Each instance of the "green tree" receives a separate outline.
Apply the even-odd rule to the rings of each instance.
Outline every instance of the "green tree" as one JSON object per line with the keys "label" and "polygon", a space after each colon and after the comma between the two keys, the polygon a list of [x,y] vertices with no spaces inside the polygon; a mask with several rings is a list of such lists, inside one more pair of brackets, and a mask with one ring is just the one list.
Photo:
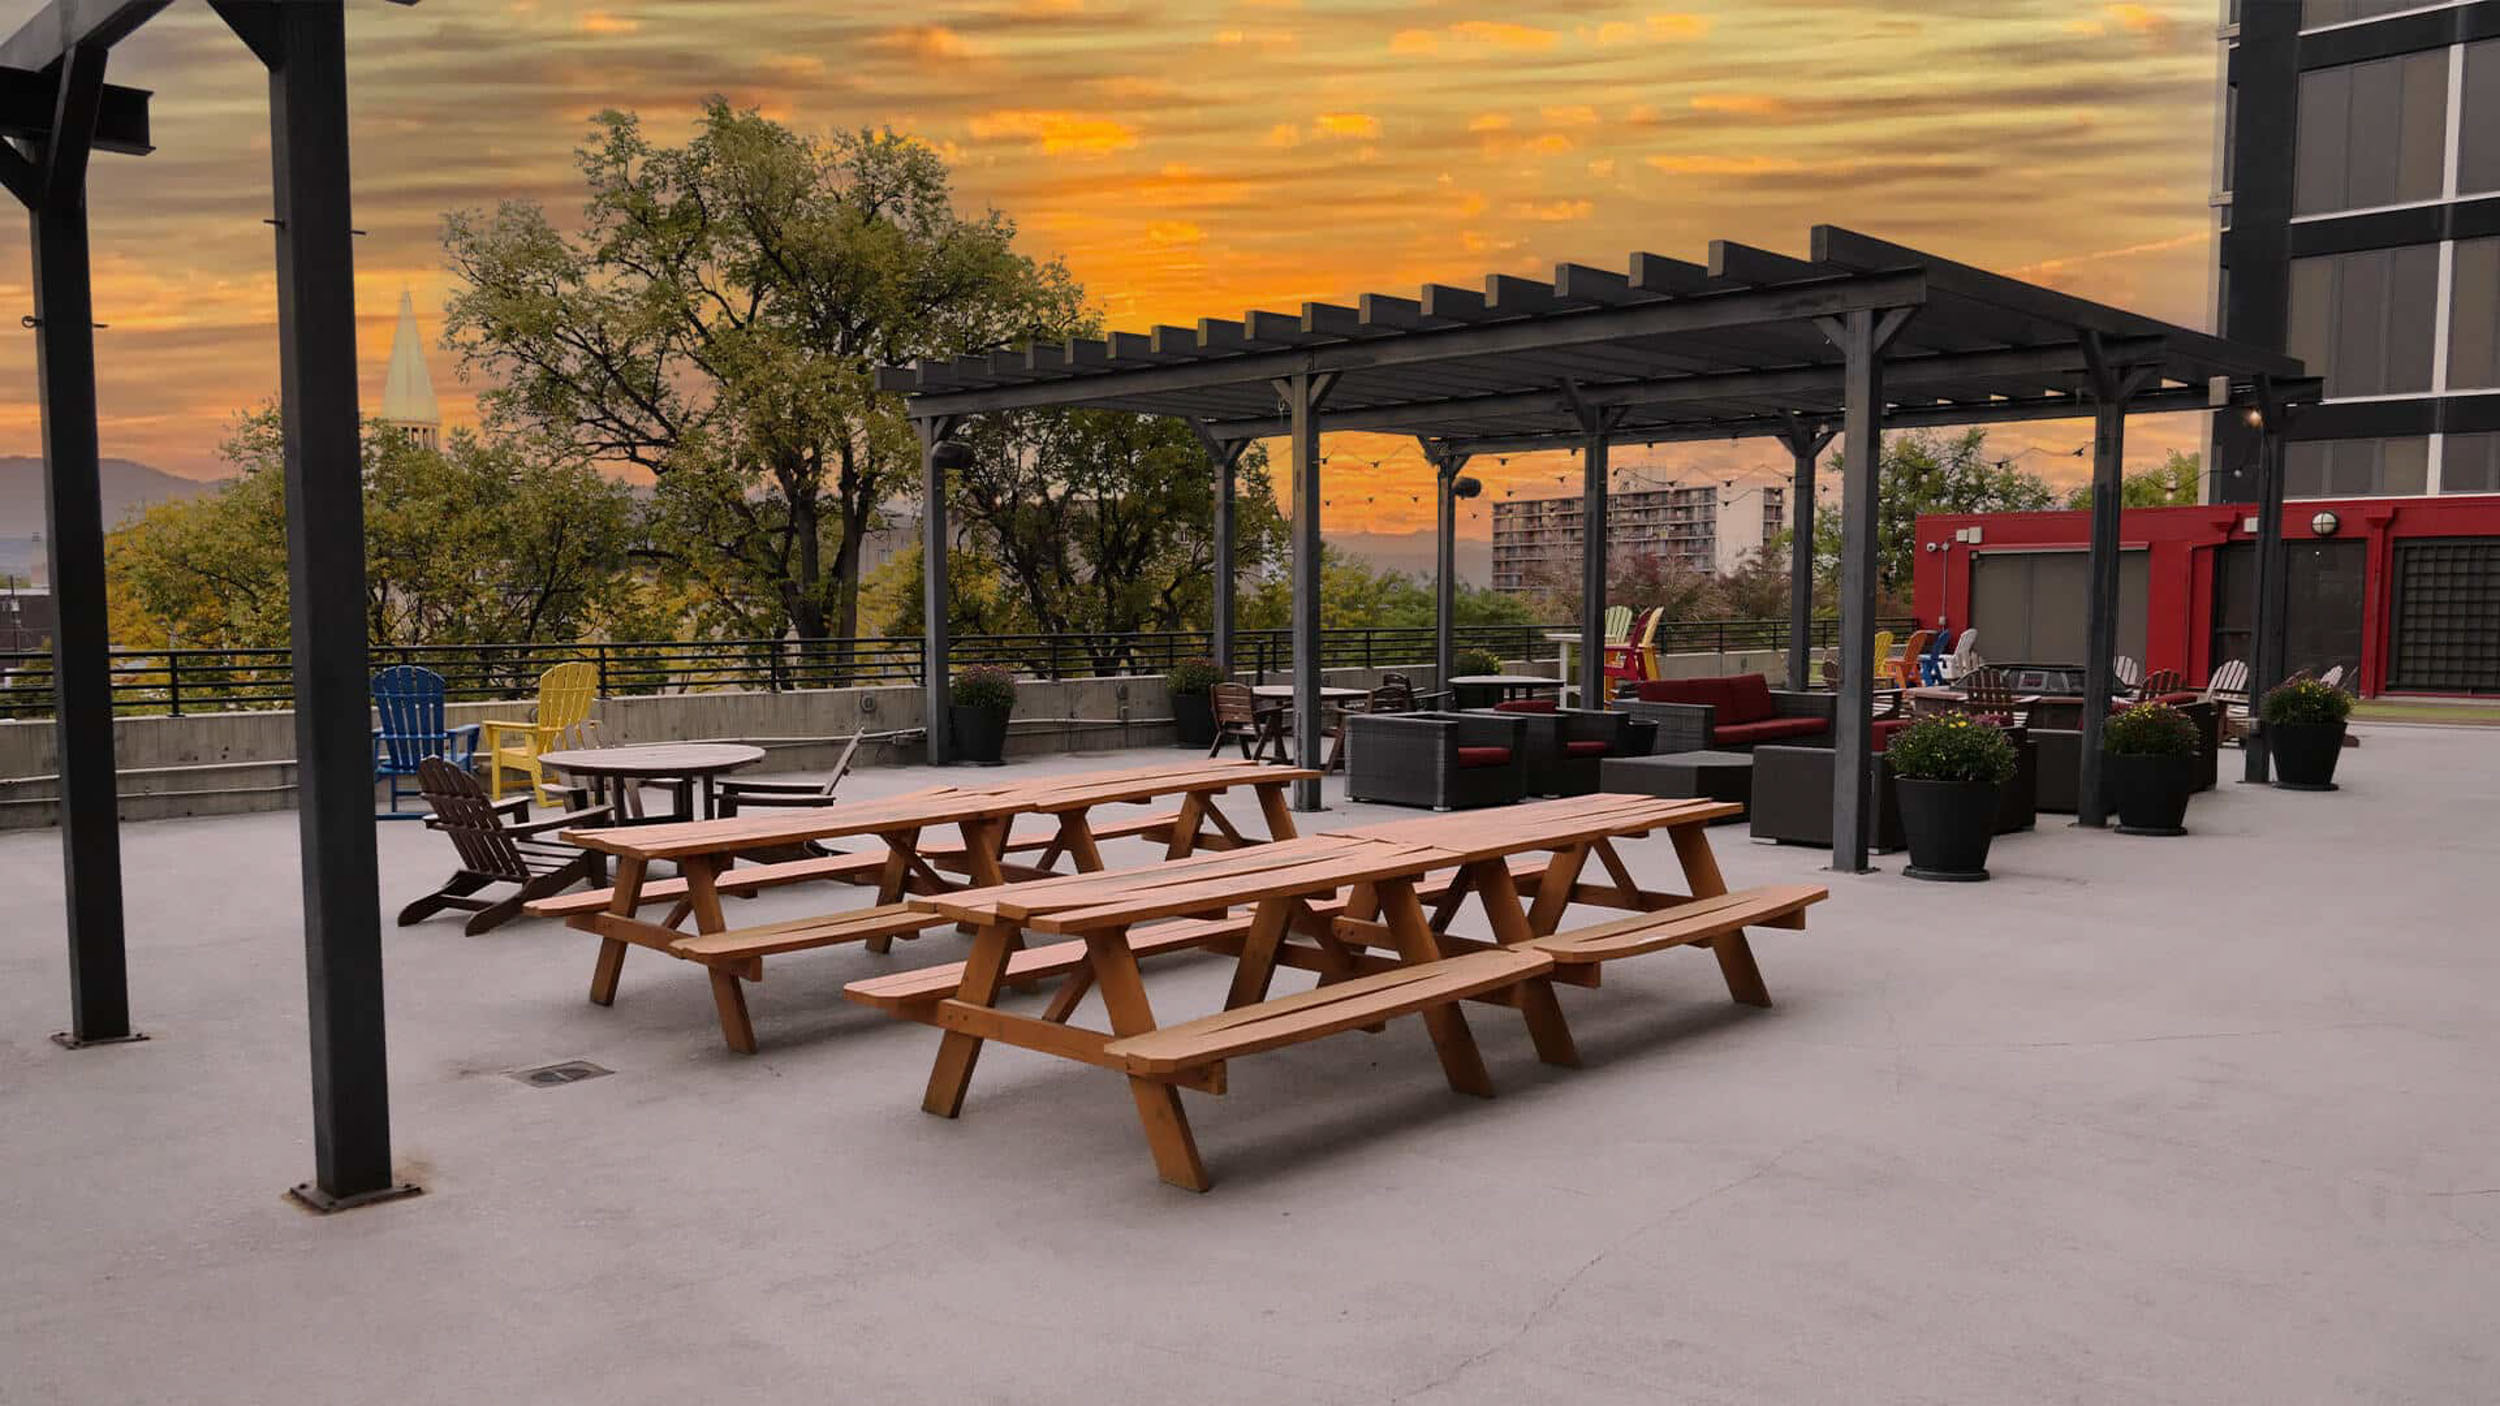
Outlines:
{"label": "green tree", "polygon": [[876,365],[982,351],[1031,337],[1062,337],[1091,328],[1081,292],[1062,266],[1017,254],[1014,224],[996,210],[968,216],[954,209],[947,166],[930,147],[886,131],[807,136],[713,98],[686,146],[654,145],[631,113],[601,112],[577,160],[587,187],[579,234],[562,233],[533,201],[448,215],[444,239],[458,284],[447,314],[446,340],[494,385],[480,399],[490,425],[524,428],[579,462],[638,464],[656,476],[650,549],[698,587],[715,624],[749,634],[856,634],[860,549],[887,496],[917,481],[918,451],[897,399],[874,389]]}
{"label": "green tree", "polygon": [[[574,639],[629,602],[634,587],[626,557],[636,529],[631,491],[580,464],[546,464],[511,442],[455,431],[440,451],[426,448],[398,429],[368,421],[363,438],[369,638],[380,644],[471,644]],[[242,416],[220,454],[238,473],[212,494],[159,504],[113,534],[107,546],[116,640],[132,646],[281,647],[290,639],[281,422],[274,406]]]}
{"label": "green tree", "polygon": [[[1321,622],[1324,629],[1432,629],[1437,619],[1432,578],[1381,568],[1324,545],[1322,555]],[[1461,626],[1532,626],[1540,618],[1526,599],[1460,581],[1454,604],[1455,622]],[[1280,574],[1262,581],[1242,602],[1240,622],[1243,629],[1276,630],[1290,628],[1293,594],[1290,579]]]}
{"label": "green tree", "polygon": [[[2121,508],[2191,505],[2202,501],[2203,472],[2200,452],[2180,452],[2174,448],[2161,466],[2124,475],[2121,486]],[[2068,494],[2066,506],[2071,509],[2088,509],[2092,506],[2093,488],[2087,481]]]}
{"label": "green tree", "polygon": [[[1973,428],[1954,435],[1914,429],[1887,436],[1879,472],[1876,556],[1879,612],[1905,613],[1916,549],[1916,520],[1921,515],[2045,511],[2060,506],[2060,496],[2046,480],[1987,452],[1985,428]],[[1844,524],[1838,492],[1819,503],[1815,524],[1817,599],[1827,609],[1836,601]],[[1765,549],[1775,559],[1785,553],[1788,533]],[[1838,484],[1845,467],[1836,454],[1828,478]]]}

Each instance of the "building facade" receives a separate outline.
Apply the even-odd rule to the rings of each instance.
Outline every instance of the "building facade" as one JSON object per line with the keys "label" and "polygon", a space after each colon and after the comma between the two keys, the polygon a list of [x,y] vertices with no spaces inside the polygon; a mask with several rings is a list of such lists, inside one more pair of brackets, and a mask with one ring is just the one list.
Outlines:
{"label": "building facade", "polygon": [[[1769,484],[1728,491],[1716,483],[1610,492],[1607,507],[1609,556],[1661,555],[1702,574],[1730,572],[1784,529],[1785,487]],[[1496,500],[1493,504],[1493,588],[1521,594],[1550,581],[1576,582],[1582,559],[1582,498],[1576,494],[1544,498]]]}
{"label": "building facade", "polygon": [[[2285,486],[2290,499],[2469,494],[2500,492],[2500,0],[2235,0],[2225,6],[2216,213],[2219,228],[2216,330],[2232,339],[2291,352],[2325,380],[2325,402],[2295,418]],[[2225,418],[2216,422],[2213,500],[2254,501],[2253,435]]]}

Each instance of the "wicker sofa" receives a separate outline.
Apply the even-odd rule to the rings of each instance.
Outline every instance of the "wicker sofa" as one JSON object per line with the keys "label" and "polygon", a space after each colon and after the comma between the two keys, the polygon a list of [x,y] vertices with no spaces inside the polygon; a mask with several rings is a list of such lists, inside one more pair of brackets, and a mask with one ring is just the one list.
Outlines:
{"label": "wicker sofa", "polygon": [[1522,719],[1525,724],[1526,788],[1530,794],[1561,796],[1586,795],[1599,789],[1601,765],[1606,757],[1645,753],[1652,738],[1628,713],[1610,710],[1562,709],[1551,700],[1513,700],[1486,711]]}
{"label": "wicker sofa", "polygon": [[[1835,754],[1831,747],[1776,744],[1755,748],[1750,811],[1752,837],[1779,843],[1830,847]],[[2039,748],[2024,728],[2008,729],[2017,750],[2017,772],[2000,790],[2000,804],[1995,829],[2000,835],[2034,827],[2041,785]],[[1876,727],[1877,751],[1869,758],[1874,769],[1875,849],[1882,852],[1904,847],[1896,780],[1880,749],[1903,723]]]}
{"label": "wicker sofa", "polygon": [[1765,743],[1829,746],[1838,694],[1770,689],[1763,674],[1744,675],[1642,681],[1636,697],[1617,704],[1631,715],[1655,721],[1658,731],[1654,751],[1664,753],[1711,749],[1744,751]]}
{"label": "wicker sofa", "polygon": [[1518,802],[1526,793],[1528,766],[1527,722],[1524,714],[1489,712],[1349,713],[1346,718],[1347,792],[1348,798],[1446,810]]}

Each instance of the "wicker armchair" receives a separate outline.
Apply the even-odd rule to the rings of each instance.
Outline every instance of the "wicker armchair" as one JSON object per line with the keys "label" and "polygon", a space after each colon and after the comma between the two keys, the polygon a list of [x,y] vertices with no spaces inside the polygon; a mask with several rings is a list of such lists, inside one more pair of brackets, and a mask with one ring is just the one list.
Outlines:
{"label": "wicker armchair", "polygon": [[1489,711],[1525,720],[1526,788],[1531,794],[1562,796],[1584,795],[1599,790],[1602,760],[1607,757],[1632,755],[1651,740],[1645,736],[1635,743],[1633,719],[1628,713],[1608,710],[1509,707]]}
{"label": "wicker armchair", "polygon": [[1511,803],[1524,797],[1527,780],[1527,720],[1517,713],[1444,713],[1348,714],[1348,799],[1427,807],[1442,810]]}
{"label": "wicker armchair", "polygon": [[1763,743],[1829,746],[1839,699],[1837,693],[1769,689],[1761,674],[1731,677],[1648,681],[1640,686],[1639,696],[1616,704],[1630,715],[1656,723],[1657,733],[1653,750],[1661,754],[1710,749],[1746,750]]}

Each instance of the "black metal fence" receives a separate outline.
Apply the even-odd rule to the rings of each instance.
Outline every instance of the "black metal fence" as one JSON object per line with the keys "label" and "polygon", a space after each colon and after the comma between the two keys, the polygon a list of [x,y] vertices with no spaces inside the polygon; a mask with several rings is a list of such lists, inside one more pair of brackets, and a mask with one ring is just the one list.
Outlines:
{"label": "black metal fence", "polygon": [[[559,662],[588,659],[598,667],[600,695],[608,697],[727,690],[775,691],[921,683],[921,642],[916,636],[819,640],[716,640],[373,647],[373,668],[415,664],[441,674],[454,702],[532,697],[540,674]],[[174,715],[291,706],[291,653],[278,649],[116,650],[112,656],[114,708],[121,714]],[[951,665],[998,664],[1030,677],[1058,679],[1162,673],[1183,659],[1207,656],[1213,646],[1206,630],[1090,634],[964,636],[954,640]],[[1322,632],[1322,667],[1376,667],[1430,663],[1436,640],[1431,627],[1330,629]],[[1784,648],[1786,620],[1681,621],[1662,627],[1657,643],[1663,653]],[[0,651],[0,717],[40,717],[51,713],[52,661],[48,651]],[[1507,659],[1552,660],[1562,647],[1548,635],[1573,628],[1566,625],[1460,626],[1456,647],[1489,650]],[[1260,677],[1292,671],[1293,655],[1288,631],[1256,630],[1236,633],[1235,665]],[[1817,645],[1836,640],[1836,621],[1816,621]]]}

